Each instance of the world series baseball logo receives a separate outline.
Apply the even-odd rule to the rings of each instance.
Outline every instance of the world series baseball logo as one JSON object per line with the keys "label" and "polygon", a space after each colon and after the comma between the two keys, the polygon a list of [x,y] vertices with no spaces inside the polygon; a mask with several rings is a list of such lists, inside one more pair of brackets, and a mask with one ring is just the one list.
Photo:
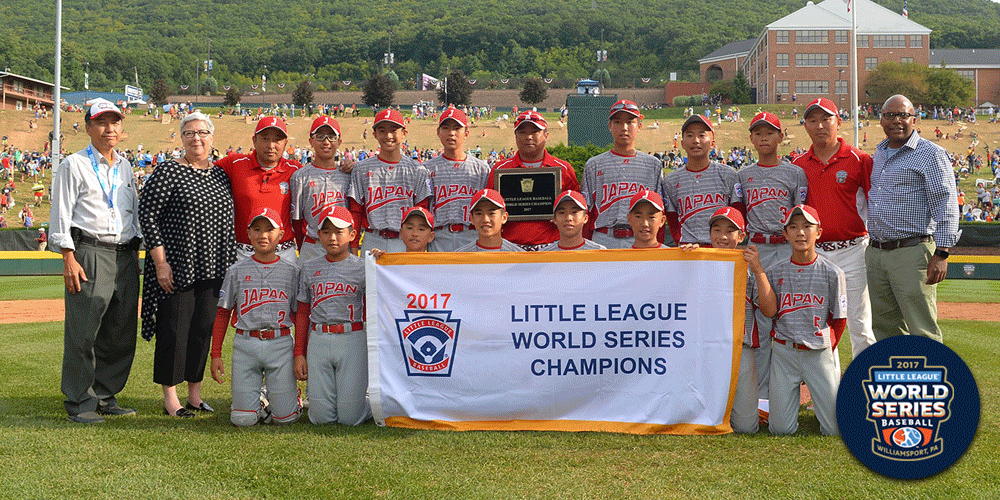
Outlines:
{"label": "world series baseball logo", "polygon": [[862,381],[868,402],[866,419],[874,424],[877,432],[872,441],[872,453],[887,459],[897,461],[918,461],[942,454],[945,444],[938,434],[940,425],[951,417],[951,402],[954,396],[954,388],[947,378],[947,369],[943,366],[928,366],[926,357],[890,357],[890,366],[872,366],[869,371],[869,378]]}
{"label": "world series baseball logo", "polygon": [[450,377],[454,361],[460,324],[460,320],[451,318],[452,310],[425,310],[405,309],[404,313],[405,319],[396,319],[396,323],[403,355],[407,362],[406,366],[408,376],[429,376]]}

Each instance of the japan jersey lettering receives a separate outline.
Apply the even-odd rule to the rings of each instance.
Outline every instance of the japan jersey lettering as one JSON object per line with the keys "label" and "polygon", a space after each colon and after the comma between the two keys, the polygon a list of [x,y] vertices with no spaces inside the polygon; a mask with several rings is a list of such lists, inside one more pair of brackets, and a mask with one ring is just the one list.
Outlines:
{"label": "japan jersey lettering", "polygon": [[318,236],[318,222],[319,216],[325,209],[335,206],[342,206],[348,209],[347,196],[351,181],[351,174],[345,173],[336,168],[332,169],[325,169],[309,164],[293,173],[290,180],[291,188],[291,219],[296,220],[304,220],[306,224],[306,235],[315,240]]}
{"label": "japan jersey lettering", "polygon": [[505,239],[502,239],[500,248],[487,248],[479,245],[478,241],[472,242],[457,249],[456,252],[497,252],[501,251],[508,252],[521,252],[525,250],[517,245]]}
{"label": "japan jersey lettering", "polygon": [[439,226],[458,224],[469,225],[471,210],[469,206],[472,194],[485,187],[490,173],[490,167],[486,162],[469,154],[463,162],[449,159],[442,154],[427,161],[424,165],[428,171],[432,187],[432,195],[431,208],[434,215],[435,223]]}
{"label": "japan jersey lettering", "polygon": [[240,260],[229,268],[220,291],[218,306],[228,310],[236,309],[236,319],[235,328],[243,330],[261,330],[291,328],[294,324],[293,313],[297,307],[296,297],[298,293],[299,267],[294,263],[280,258],[273,263],[266,264],[258,262],[254,257]]}
{"label": "japan jersey lettering", "polygon": [[351,185],[348,196],[364,207],[370,230],[396,230],[400,228],[404,211],[431,196],[431,187],[429,173],[421,164],[409,158],[403,157],[399,163],[387,163],[376,155],[363,161],[356,165],[352,172]]}
{"label": "japan jersey lettering", "polygon": [[832,343],[830,320],[846,318],[847,304],[845,277],[842,271],[820,254],[812,264],[798,264],[789,260],[776,264],[767,270],[766,274],[777,298],[778,308],[771,334],[775,338],[804,345],[812,349],[819,349],[831,347]]}
{"label": "japan jersey lettering", "polygon": [[588,239],[584,239],[584,241],[580,246],[573,248],[564,248],[560,246],[558,241],[552,243],[540,249],[539,251],[563,251],[586,250],[606,250],[607,248],[603,245],[594,242]]}
{"label": "japan jersey lettering", "polygon": [[598,214],[593,227],[602,228],[628,224],[629,200],[640,188],[660,193],[663,163],[658,159],[646,153],[638,152],[632,157],[621,156],[610,150],[589,159],[584,167],[581,191],[587,200],[588,207],[592,209],[596,207]]}
{"label": "japan jersey lettering", "polygon": [[716,162],[710,162],[707,168],[696,172],[683,168],[671,172],[664,177],[662,192],[665,212],[676,212],[681,226],[681,242],[711,242],[709,220],[717,209],[729,206],[731,193],[737,177],[736,170],[729,166]]}
{"label": "japan jersey lettering", "polygon": [[349,255],[344,261],[330,262],[325,255],[307,261],[302,267],[301,278],[298,290],[297,302],[310,303],[310,321],[314,324],[330,324],[358,322],[363,321],[363,298],[365,294],[365,275],[364,262],[359,256]]}
{"label": "japan jersey lettering", "polygon": [[732,203],[743,203],[746,209],[747,233],[779,234],[783,232],[783,220],[786,212],[794,206],[807,203],[807,180],[803,169],[783,159],[777,166],[763,166],[755,164],[737,171],[736,179],[731,196]]}

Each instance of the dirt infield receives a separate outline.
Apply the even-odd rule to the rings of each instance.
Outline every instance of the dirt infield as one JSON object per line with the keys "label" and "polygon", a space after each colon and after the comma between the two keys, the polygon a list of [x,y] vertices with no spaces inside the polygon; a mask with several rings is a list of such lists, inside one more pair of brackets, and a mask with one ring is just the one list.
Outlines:
{"label": "dirt infield", "polygon": [[[34,300],[0,301],[0,324],[62,321],[64,317],[64,304],[62,299],[53,299],[51,300]],[[1000,316],[1000,303],[958,303],[940,302],[938,306],[939,318],[982,321],[993,321]]]}

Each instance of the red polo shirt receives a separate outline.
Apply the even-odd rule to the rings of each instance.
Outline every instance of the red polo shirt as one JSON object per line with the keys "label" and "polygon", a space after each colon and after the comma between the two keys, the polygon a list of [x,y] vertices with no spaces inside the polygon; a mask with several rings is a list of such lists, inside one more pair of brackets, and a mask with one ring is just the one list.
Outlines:
{"label": "red polo shirt", "polygon": [[815,154],[812,147],[805,153],[794,159],[792,163],[802,168],[805,172],[808,182],[808,193],[807,204],[815,208],[819,214],[823,232],[819,242],[850,240],[867,234],[865,221],[860,214],[861,210],[867,207],[867,195],[869,191],[873,162],[868,154],[846,143],[843,138],[838,138],[840,148],[825,165]]}
{"label": "red polo shirt", "polygon": [[[559,240],[558,228],[549,220],[547,221],[527,221],[507,222],[502,228],[502,237],[516,244],[523,245],[533,245],[546,244]],[[576,173],[572,166],[567,162],[551,155],[545,151],[541,167],[558,167],[562,168],[561,177],[561,191],[570,190],[579,191],[580,188]],[[518,153],[494,166],[487,181],[487,188],[495,189],[494,182],[494,174],[497,169],[518,168],[526,168]]]}
{"label": "red polo shirt", "polygon": [[247,230],[251,217],[267,207],[277,210],[281,215],[284,232],[281,243],[295,239],[290,213],[291,195],[289,185],[290,175],[301,166],[297,161],[280,158],[278,165],[269,170],[264,170],[257,161],[255,154],[252,150],[249,154],[233,154],[218,160],[215,164],[223,169],[229,177],[235,208],[235,231],[236,241],[243,244],[250,244],[248,237]]}

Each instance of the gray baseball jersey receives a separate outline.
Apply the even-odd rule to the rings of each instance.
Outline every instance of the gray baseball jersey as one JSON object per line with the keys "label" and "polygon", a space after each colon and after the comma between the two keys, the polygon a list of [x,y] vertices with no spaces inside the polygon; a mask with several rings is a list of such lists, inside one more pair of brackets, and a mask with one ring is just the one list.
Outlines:
{"label": "gray baseball jersey", "polygon": [[639,151],[632,157],[621,156],[611,150],[588,159],[584,169],[581,190],[587,200],[590,210],[596,208],[598,215],[594,222],[594,228],[611,227],[628,224],[629,200],[641,188],[660,193],[663,165],[660,159]]}
{"label": "gray baseball jersey", "polygon": [[559,245],[559,241],[554,242],[540,249],[539,251],[562,251],[585,250],[605,250],[608,248],[603,245],[594,242],[588,239],[584,239],[584,241],[580,246],[573,248],[564,248]]}
{"label": "gray baseball jersey", "polygon": [[432,188],[432,198],[431,207],[437,227],[455,224],[469,225],[471,208],[469,206],[472,194],[485,187],[490,173],[490,167],[486,162],[469,154],[463,162],[449,159],[442,154],[427,161],[423,166],[428,170]]}
{"label": "gray baseball jersey", "polygon": [[403,215],[407,209],[431,196],[431,185],[428,171],[419,163],[404,156],[398,164],[385,162],[375,155],[357,164],[352,171],[351,185],[348,196],[356,202],[364,207],[369,229],[398,231],[401,225]]}
{"label": "gray baseball jersey", "polygon": [[778,300],[778,311],[773,324],[772,333],[774,338],[796,343],[812,349],[821,349],[831,347],[832,343],[830,320],[846,318],[847,302],[845,278],[843,272],[823,256],[818,256],[812,264],[797,264],[791,261],[780,262],[767,270],[766,274]]}
{"label": "gray baseball jersey", "polygon": [[729,166],[711,161],[706,169],[694,172],[684,168],[673,171],[666,175],[662,184],[662,194],[665,212],[676,212],[681,226],[681,242],[706,243],[711,241],[708,221],[716,210],[729,205],[731,195],[736,179],[736,170]]}
{"label": "gray baseball jersey", "polygon": [[777,166],[762,166],[755,164],[738,170],[731,198],[732,203],[743,203],[746,210],[747,233],[780,234],[783,230],[782,222],[786,211],[796,205],[806,203],[807,195],[807,180],[803,169],[783,159]]}
{"label": "gray baseball jersey", "polygon": [[349,255],[344,261],[330,262],[324,255],[303,263],[297,301],[310,304],[310,322],[316,325],[359,322],[363,321],[363,299],[365,292],[365,273],[363,259],[354,255]]}
{"label": "gray baseball jersey", "polygon": [[293,313],[296,309],[299,277],[299,268],[296,264],[280,258],[273,263],[263,264],[251,257],[237,261],[227,272],[220,293],[218,306],[230,310],[236,308],[237,318],[235,328],[242,330],[261,330],[290,328],[294,326]]}
{"label": "gray baseball jersey", "polygon": [[306,235],[314,240],[318,238],[318,217],[326,208],[339,205],[348,208],[347,195],[351,181],[351,174],[341,172],[339,168],[331,169],[323,169],[309,164],[294,172],[290,178],[291,200],[291,219],[296,220],[304,220],[306,224]]}
{"label": "gray baseball jersey", "polygon": [[525,251],[520,246],[502,238],[502,240],[500,248],[487,248],[479,245],[478,240],[457,249],[456,252],[494,252],[503,251],[516,252]]}

